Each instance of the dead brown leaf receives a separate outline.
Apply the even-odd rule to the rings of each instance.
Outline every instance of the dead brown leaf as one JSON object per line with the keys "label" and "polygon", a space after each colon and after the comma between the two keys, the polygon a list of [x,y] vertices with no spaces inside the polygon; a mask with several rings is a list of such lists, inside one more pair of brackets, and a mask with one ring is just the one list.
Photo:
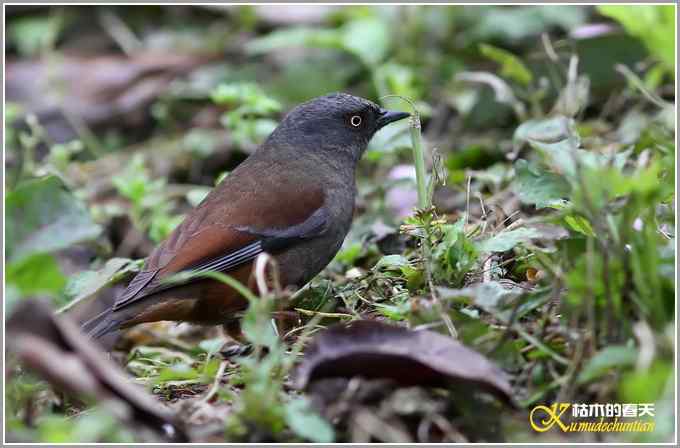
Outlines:
{"label": "dead brown leaf", "polygon": [[80,124],[93,128],[110,124],[114,126],[139,126],[148,116],[148,108],[155,99],[167,89],[171,81],[206,62],[210,58],[193,55],[141,53],[131,56],[110,55],[91,57],[72,55],[62,55],[58,58],[47,58],[28,60],[8,60],[6,68],[6,88],[7,100],[21,105],[23,110],[36,115],[39,121],[46,129],[49,137],[56,142],[69,141],[78,135],[77,129]]}
{"label": "dead brown leaf", "polygon": [[63,316],[56,316],[49,306],[37,300],[29,299],[20,304],[7,322],[8,349],[16,354],[22,363],[42,376],[58,389],[77,397],[110,404],[110,409],[127,422],[141,423],[163,434],[166,439],[177,442],[186,442],[188,438],[180,424],[145,391],[132,383],[116,364],[109,360],[95,344],[83,334],[75,324]]}
{"label": "dead brown leaf", "polygon": [[330,327],[318,335],[306,350],[304,358],[296,373],[296,386],[302,390],[315,380],[333,377],[389,378],[404,386],[444,386],[451,383],[469,385],[487,390],[509,404],[513,404],[511,387],[505,373],[488,359],[451,338],[431,331],[416,331],[376,321],[360,320],[345,325],[341,324]]}

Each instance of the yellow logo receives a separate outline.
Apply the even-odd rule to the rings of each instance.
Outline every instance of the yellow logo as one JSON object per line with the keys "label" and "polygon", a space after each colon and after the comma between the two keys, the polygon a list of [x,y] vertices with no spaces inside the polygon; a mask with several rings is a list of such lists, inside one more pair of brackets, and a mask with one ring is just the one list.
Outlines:
{"label": "yellow logo", "polygon": [[[589,404],[581,403],[556,403],[549,406],[543,405],[534,406],[529,415],[529,423],[534,430],[541,433],[549,430],[556,425],[564,432],[652,432],[656,426],[654,420],[655,414],[654,403],[593,403]],[[647,416],[647,420],[640,418]],[[571,409],[570,413],[564,414]]]}
{"label": "yellow logo", "polygon": [[569,409],[570,405],[569,403],[556,403],[548,407],[549,406],[540,405],[533,408],[529,416],[529,420],[532,428],[538,432],[544,432],[553,427],[556,422],[564,432],[568,431],[568,426],[560,420],[561,416]]}

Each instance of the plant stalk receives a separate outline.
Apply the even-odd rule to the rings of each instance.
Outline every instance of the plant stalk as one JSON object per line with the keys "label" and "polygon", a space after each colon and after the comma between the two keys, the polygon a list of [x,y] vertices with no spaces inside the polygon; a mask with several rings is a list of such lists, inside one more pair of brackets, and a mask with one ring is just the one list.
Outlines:
{"label": "plant stalk", "polygon": [[427,183],[425,165],[425,160],[421,132],[421,124],[418,112],[414,109],[414,113],[411,118],[410,129],[410,134],[412,145],[413,154],[416,171],[416,176],[418,199],[418,207],[421,209],[428,209],[431,205],[427,192]]}

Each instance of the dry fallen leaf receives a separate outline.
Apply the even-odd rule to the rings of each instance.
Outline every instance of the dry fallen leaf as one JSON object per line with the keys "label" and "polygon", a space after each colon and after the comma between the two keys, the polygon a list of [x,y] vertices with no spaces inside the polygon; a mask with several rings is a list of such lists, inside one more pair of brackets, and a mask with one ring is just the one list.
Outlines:
{"label": "dry fallen leaf", "polygon": [[39,301],[30,299],[22,302],[6,323],[8,349],[16,354],[19,360],[27,367],[41,375],[55,387],[75,396],[109,404],[111,411],[127,422],[141,423],[163,434],[166,439],[176,442],[187,442],[188,438],[181,426],[170,414],[143,389],[131,383],[119,367],[109,360],[93,342],[80,332],[79,328],[67,318],[55,315],[49,306]]}
{"label": "dry fallen leaf", "polygon": [[91,57],[65,55],[57,59],[8,60],[6,70],[7,100],[23,105],[23,110],[35,114],[41,124],[45,127],[50,138],[57,142],[69,141],[77,135],[75,125],[79,122],[94,128],[109,125],[117,126],[126,125],[138,127],[146,118],[149,106],[161,94],[166,91],[170,83],[177,77],[187,73],[210,59],[194,55],[141,53],[130,56],[111,55]]}
{"label": "dry fallen leaf", "polygon": [[296,373],[296,387],[304,389],[315,380],[334,377],[389,378],[404,386],[422,385],[443,386],[453,383],[477,386],[494,394],[509,404],[513,404],[511,387],[505,373],[488,359],[451,338],[431,331],[416,331],[375,321],[359,320],[345,325],[341,324],[330,327],[316,336],[305,352],[305,356]]}

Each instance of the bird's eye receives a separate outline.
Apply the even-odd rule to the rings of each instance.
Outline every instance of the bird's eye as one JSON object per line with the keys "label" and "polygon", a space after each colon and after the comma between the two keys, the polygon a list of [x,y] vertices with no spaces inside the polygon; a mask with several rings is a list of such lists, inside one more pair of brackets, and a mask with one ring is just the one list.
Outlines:
{"label": "bird's eye", "polygon": [[359,127],[360,126],[362,122],[362,118],[358,115],[355,115],[351,117],[350,121],[351,125],[355,127]]}

